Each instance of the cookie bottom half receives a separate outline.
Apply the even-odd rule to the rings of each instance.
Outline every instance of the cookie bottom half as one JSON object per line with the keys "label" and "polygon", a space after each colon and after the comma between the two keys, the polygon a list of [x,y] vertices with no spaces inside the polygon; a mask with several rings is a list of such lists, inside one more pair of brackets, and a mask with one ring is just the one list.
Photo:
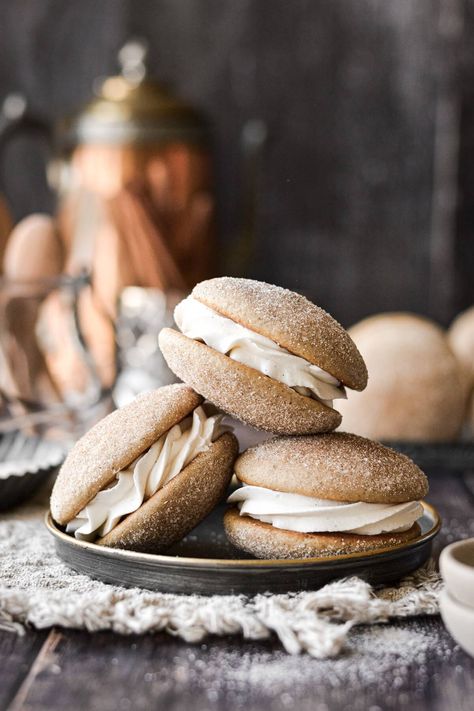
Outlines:
{"label": "cookie bottom half", "polygon": [[418,537],[421,532],[420,526],[415,522],[408,531],[379,534],[375,535],[365,535],[346,533],[302,533],[275,528],[271,524],[265,523],[247,516],[241,516],[237,507],[232,507],[224,514],[224,526],[227,537],[234,546],[247,552],[260,559],[294,559],[320,557],[326,557],[356,553],[370,552],[406,543]]}

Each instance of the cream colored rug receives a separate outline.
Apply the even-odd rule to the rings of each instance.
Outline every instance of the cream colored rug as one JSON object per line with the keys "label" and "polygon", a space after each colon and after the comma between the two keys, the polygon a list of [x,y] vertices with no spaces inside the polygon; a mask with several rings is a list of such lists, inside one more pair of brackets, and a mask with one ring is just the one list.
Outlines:
{"label": "cream colored rug", "polygon": [[180,637],[189,642],[199,642],[209,635],[240,635],[247,639],[263,639],[275,634],[289,654],[305,652],[317,658],[335,657],[342,651],[354,626],[388,622],[392,619],[437,614],[441,580],[432,563],[401,582],[398,586],[376,590],[360,579],[353,578],[336,581],[317,591],[283,595],[258,595],[253,598],[234,596],[198,597],[155,593],[138,589],[125,589],[99,582],[70,570],[56,557],[53,541],[42,523],[46,503],[40,499],[36,503],[0,517],[0,628],[22,633],[26,625],[41,628],[59,626],[93,631],[110,630],[120,634],[152,633],[160,630]]}

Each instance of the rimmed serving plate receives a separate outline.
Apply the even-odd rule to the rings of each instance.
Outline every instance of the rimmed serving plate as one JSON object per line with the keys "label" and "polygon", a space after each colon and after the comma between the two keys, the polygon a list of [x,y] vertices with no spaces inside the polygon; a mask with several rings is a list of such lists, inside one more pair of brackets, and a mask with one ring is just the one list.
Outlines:
{"label": "rimmed serving plate", "polygon": [[441,528],[441,518],[433,506],[423,502],[425,515],[419,520],[421,535],[407,543],[369,553],[357,553],[337,556],[301,559],[275,560],[262,560],[246,557],[228,542],[223,531],[222,520],[225,504],[219,507],[189,535],[165,554],[156,555],[109,548],[78,540],[62,531],[53,521],[49,513],[46,518],[46,526],[54,538],[57,555],[72,569],[105,582],[128,587],[137,587],[160,592],[210,595],[238,593],[250,595],[266,592],[278,593],[317,589],[335,578],[355,575],[373,584],[384,584],[394,582],[422,565],[430,556],[433,539]]}

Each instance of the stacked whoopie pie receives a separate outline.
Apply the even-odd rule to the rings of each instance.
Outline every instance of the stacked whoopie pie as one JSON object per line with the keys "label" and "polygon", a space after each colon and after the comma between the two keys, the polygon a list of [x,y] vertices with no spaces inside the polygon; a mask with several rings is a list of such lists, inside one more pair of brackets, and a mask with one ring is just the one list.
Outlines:
{"label": "stacked whoopie pie", "polygon": [[[164,328],[159,335],[160,347],[170,368],[186,385],[169,386],[143,396],[104,419],[77,442],[63,466],[53,490],[51,505],[53,519],[73,535],[107,546],[161,552],[188,533],[223,498],[234,470],[243,486],[231,494],[223,525],[232,544],[260,558],[311,557],[372,550],[405,542],[419,535],[417,520],[424,512],[419,501],[427,492],[427,479],[411,460],[379,444],[358,436],[332,432],[342,421],[333,401],[346,397],[346,389],[364,390],[368,380],[365,364],[350,336],[330,315],[300,295],[276,286],[250,280],[225,277],[202,282],[174,310],[178,330]],[[222,425],[221,416],[215,407],[247,424],[279,436],[244,452],[239,458],[236,438]]]}
{"label": "stacked whoopie pie", "polygon": [[234,505],[225,513],[224,522],[227,535],[233,544],[259,558],[301,558],[365,552],[408,542],[420,534],[420,528],[416,521],[423,515],[423,508],[419,500],[425,496],[428,490],[426,477],[410,459],[380,444],[358,436],[344,433],[330,433],[313,436],[275,438],[248,450],[240,456],[235,465],[236,474],[243,486],[235,491],[227,500]]}
{"label": "stacked whoopie pie", "polygon": [[217,406],[246,424],[277,434],[301,435],[332,431],[341,423],[341,416],[333,406],[333,401],[346,396],[345,388],[363,390],[367,383],[367,372],[364,361],[348,333],[329,314],[300,295],[280,287],[247,279],[223,277],[202,282],[175,308],[175,320],[181,332],[167,328],[161,331],[159,341],[162,352],[168,364],[176,375]]}

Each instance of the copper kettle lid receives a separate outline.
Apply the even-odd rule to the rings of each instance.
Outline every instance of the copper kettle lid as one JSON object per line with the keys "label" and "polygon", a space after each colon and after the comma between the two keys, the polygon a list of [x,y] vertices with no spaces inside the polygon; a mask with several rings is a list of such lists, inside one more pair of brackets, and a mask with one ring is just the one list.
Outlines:
{"label": "copper kettle lid", "polygon": [[143,40],[131,40],[125,44],[118,54],[122,72],[118,75],[96,80],[94,89],[96,96],[82,111],[64,122],[59,127],[60,142],[70,147],[78,144],[89,143],[151,143],[177,140],[181,141],[202,143],[208,138],[208,125],[199,111],[182,101],[160,84],[147,78],[146,60],[147,46]]}

